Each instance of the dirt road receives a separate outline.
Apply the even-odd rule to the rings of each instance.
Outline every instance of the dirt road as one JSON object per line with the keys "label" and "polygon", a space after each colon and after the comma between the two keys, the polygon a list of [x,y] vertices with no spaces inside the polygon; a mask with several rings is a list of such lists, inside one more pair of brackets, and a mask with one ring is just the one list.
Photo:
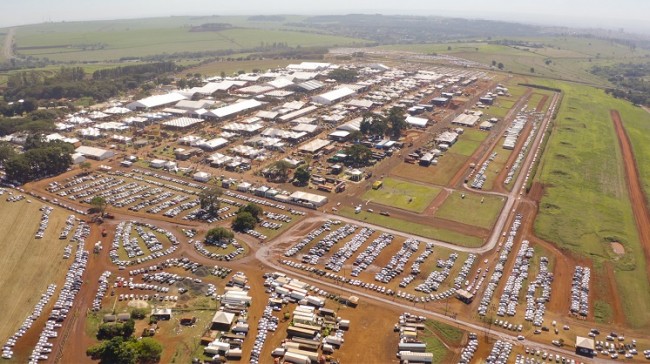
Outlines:
{"label": "dirt road", "polygon": [[[650,261],[650,213],[647,206],[646,197],[640,179],[638,170],[630,141],[622,122],[619,112],[611,109],[610,114],[614,124],[624,161],[625,175],[629,194],[633,212],[641,245],[645,253],[646,261]],[[650,278],[650,265],[646,265],[646,272],[649,280]]]}
{"label": "dirt road", "polygon": [[13,50],[13,46],[15,33],[15,29],[14,28],[10,28],[7,33],[5,37],[4,42],[2,49],[2,56],[5,60],[9,60],[13,58],[14,57]]}

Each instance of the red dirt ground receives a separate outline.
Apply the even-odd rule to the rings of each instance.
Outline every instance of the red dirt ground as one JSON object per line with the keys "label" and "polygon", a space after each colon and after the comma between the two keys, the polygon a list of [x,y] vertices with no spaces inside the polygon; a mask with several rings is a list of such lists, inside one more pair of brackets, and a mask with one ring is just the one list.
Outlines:
{"label": "red dirt ground", "polygon": [[549,97],[548,95],[543,95],[542,99],[539,102],[536,108],[537,113],[538,112],[541,112],[547,101]]}
{"label": "red dirt ground", "polygon": [[[633,212],[635,219],[639,238],[645,254],[646,261],[650,261],[650,213],[646,201],[646,197],[642,187],[634,155],[629,138],[622,123],[620,115],[617,110],[611,110],[610,114],[614,124],[622,154],[623,154],[627,185]],[[649,280],[650,278],[650,265],[646,265],[646,272]]]}

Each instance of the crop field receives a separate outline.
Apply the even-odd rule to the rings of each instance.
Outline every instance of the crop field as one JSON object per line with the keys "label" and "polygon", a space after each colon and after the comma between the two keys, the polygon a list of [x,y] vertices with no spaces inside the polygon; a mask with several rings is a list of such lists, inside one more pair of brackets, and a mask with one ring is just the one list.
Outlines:
{"label": "crop field", "polygon": [[[190,31],[192,26],[209,23],[209,19],[180,21],[184,18],[176,18],[166,24],[162,19],[149,19],[136,26],[138,20],[109,22],[79,22],[67,24],[43,24],[18,28],[16,34],[17,53],[22,55],[49,59],[59,61],[96,61],[115,60],[124,57],[140,57],[176,53],[251,49],[265,44],[284,43],[291,47],[299,46],[340,46],[363,42],[358,39],[284,30],[235,27],[220,31]],[[215,22],[227,23],[229,18],[223,18]]]}
{"label": "crop field", "polygon": [[338,213],[343,216],[363,221],[368,221],[374,224],[399,231],[413,234],[428,238],[435,239],[466,247],[479,247],[484,243],[483,239],[477,237],[429,226],[419,224],[373,213],[362,211],[355,215],[354,209],[349,207],[345,207],[340,209]]}
{"label": "crop field", "polygon": [[435,217],[459,222],[484,228],[491,228],[495,222],[505,202],[505,197],[482,195],[471,193],[456,191],[449,195],[440,208],[436,212]]}
{"label": "crop field", "polygon": [[363,199],[381,204],[417,212],[423,212],[441,191],[439,188],[428,186],[390,178],[383,179],[383,186],[379,189],[375,190],[373,189],[369,190],[363,195]]}
{"label": "crop field", "polygon": [[[2,249],[2,254],[0,258],[0,285],[3,291],[0,301],[5,316],[4,323],[0,328],[0,337],[4,340],[15,332],[23,321],[32,311],[49,284],[56,283],[57,289],[61,287],[64,275],[71,261],[63,259],[63,251],[68,241],[58,239],[61,231],[69,214],[59,208],[55,208],[50,215],[49,224],[42,239],[35,239],[35,234],[38,228],[41,215],[39,209],[43,204],[36,201],[30,204],[24,200],[17,202],[6,202],[7,193],[0,197],[0,230]],[[50,304],[56,300],[55,296],[50,300]],[[39,320],[35,324],[42,324]]]}
{"label": "crop field", "polygon": [[[597,263],[614,258],[616,280],[628,323],[636,327],[647,325],[650,321],[647,313],[650,300],[650,287],[645,275],[646,263],[643,258],[642,248],[639,243],[626,186],[622,157],[609,113],[610,108],[616,108],[624,115],[634,115],[635,107],[608,96],[602,91],[587,87],[565,84],[559,84],[566,93],[542,162],[537,172],[537,179],[547,186],[535,225],[537,234],[544,239],[557,243],[560,247],[591,258]],[[619,241],[625,248],[625,255],[616,256],[609,245],[609,241]],[[607,302],[607,297],[599,297],[603,300]]]}

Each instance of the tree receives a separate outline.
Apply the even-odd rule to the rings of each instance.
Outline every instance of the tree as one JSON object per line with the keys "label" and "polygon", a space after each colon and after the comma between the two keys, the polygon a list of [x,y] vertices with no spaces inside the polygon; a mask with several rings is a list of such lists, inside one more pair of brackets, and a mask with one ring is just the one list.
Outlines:
{"label": "tree", "polygon": [[504,64],[500,62],[499,62],[497,66],[499,68],[497,69],[503,70],[504,68]]}
{"label": "tree", "polygon": [[406,129],[407,125],[405,118],[403,109],[396,107],[392,107],[389,113],[388,120],[390,124],[390,135],[395,139],[399,139],[403,130]]}
{"label": "tree", "polygon": [[17,154],[16,153],[13,148],[9,143],[5,142],[0,142],[0,165],[4,164],[5,160],[6,161]]}
{"label": "tree", "polygon": [[103,216],[104,213],[107,205],[106,199],[100,196],[96,196],[91,199],[90,204],[99,214]]}
{"label": "tree", "polygon": [[363,145],[359,144],[355,144],[350,147],[346,150],[346,154],[349,156],[350,160],[354,166],[361,166],[366,165],[372,156],[372,151],[367,147]]}
{"label": "tree", "polygon": [[357,130],[352,130],[348,136],[350,140],[357,141],[361,140],[364,138],[364,134],[361,131]]}
{"label": "tree", "polygon": [[492,60],[492,65],[494,68],[497,64],[497,61],[496,60]]}
{"label": "tree", "polygon": [[87,355],[94,359],[100,359],[100,364],[106,364],[110,363],[119,364],[135,364],[137,361],[137,353],[134,345],[129,345],[129,343],[125,342],[124,338],[118,336],[104,342],[94,345],[87,349]]}
{"label": "tree", "polygon": [[135,348],[139,362],[146,364],[152,363],[156,363],[160,361],[161,355],[163,348],[161,344],[155,340],[151,338],[143,338],[136,342]]}
{"label": "tree", "polygon": [[535,68],[533,67],[530,68],[530,73],[535,73]]}
{"label": "tree", "polygon": [[254,203],[249,203],[246,205],[241,207],[238,211],[238,213],[245,212],[247,212],[251,214],[258,222],[261,221],[261,216],[263,216],[263,209],[258,205]]}
{"label": "tree", "polygon": [[304,167],[300,167],[295,171],[294,176],[294,178],[298,184],[302,186],[306,185],[309,181],[311,176],[310,172],[305,168]]}
{"label": "tree", "polygon": [[220,203],[219,198],[222,194],[221,188],[214,186],[216,187],[210,187],[203,190],[199,193],[199,200],[201,208],[206,211],[210,216],[216,216],[218,211],[220,207]]}
{"label": "tree", "polygon": [[231,241],[234,237],[234,234],[229,230],[223,227],[218,227],[211,229],[206,233],[206,237],[205,239],[208,244],[217,245]]}
{"label": "tree", "polygon": [[354,70],[344,69],[340,68],[332,71],[328,74],[328,77],[335,80],[340,83],[351,83],[356,81],[358,73]]}
{"label": "tree", "polygon": [[233,230],[240,232],[245,232],[254,229],[257,222],[254,216],[250,213],[245,211],[237,213],[236,217],[233,221],[232,226]]}
{"label": "tree", "polygon": [[79,166],[81,169],[83,173],[87,173],[91,166],[90,162],[85,161],[81,163],[80,162]]}
{"label": "tree", "polygon": [[131,311],[131,317],[134,319],[141,320],[145,318],[147,313],[146,309],[142,308],[136,308]]}
{"label": "tree", "polygon": [[280,181],[284,182],[288,179],[290,168],[291,170],[291,166],[288,161],[283,160],[279,160],[272,165],[272,172],[276,179]]}
{"label": "tree", "polygon": [[371,117],[366,118],[365,115],[364,117],[360,124],[360,130],[358,131],[364,135],[366,135],[370,133],[371,128],[372,124],[372,120]]}

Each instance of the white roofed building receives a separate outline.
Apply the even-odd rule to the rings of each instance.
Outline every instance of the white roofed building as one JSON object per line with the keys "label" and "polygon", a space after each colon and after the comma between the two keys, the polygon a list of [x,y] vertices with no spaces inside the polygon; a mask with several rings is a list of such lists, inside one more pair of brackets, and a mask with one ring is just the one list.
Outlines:
{"label": "white roofed building", "polygon": [[325,105],[330,105],[341,101],[351,96],[357,94],[353,89],[343,87],[345,88],[340,88],[318,95],[312,97],[313,102]]}
{"label": "white roofed building", "polygon": [[179,93],[174,92],[169,94],[151,96],[143,99],[138,100],[127,105],[126,108],[133,110],[144,110],[148,109],[174,105],[180,101],[188,98]]}

